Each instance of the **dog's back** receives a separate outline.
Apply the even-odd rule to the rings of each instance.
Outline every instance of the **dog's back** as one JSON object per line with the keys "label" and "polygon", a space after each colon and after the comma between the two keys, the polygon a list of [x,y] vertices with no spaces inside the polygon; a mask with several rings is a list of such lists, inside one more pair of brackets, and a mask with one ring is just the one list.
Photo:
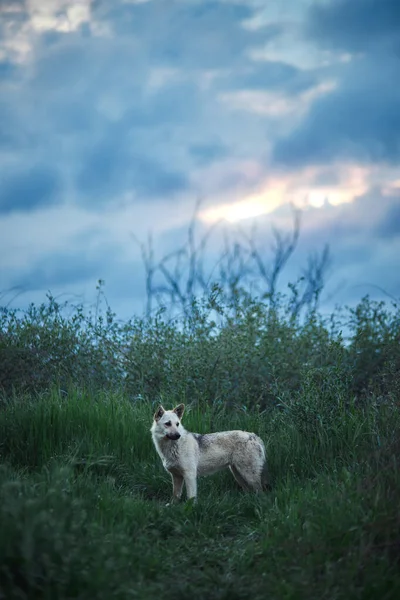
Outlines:
{"label": "dog's back", "polygon": [[265,448],[261,439],[253,433],[246,432],[241,430],[235,430],[222,432],[206,434],[192,434],[195,438],[199,447],[198,468],[198,475],[206,475],[228,467],[235,466],[242,471],[249,474],[254,470],[259,471],[265,462]]}

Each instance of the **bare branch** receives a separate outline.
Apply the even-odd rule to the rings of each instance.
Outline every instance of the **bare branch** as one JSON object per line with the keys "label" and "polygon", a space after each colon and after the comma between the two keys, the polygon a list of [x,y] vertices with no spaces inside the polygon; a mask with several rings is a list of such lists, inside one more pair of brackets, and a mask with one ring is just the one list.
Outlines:
{"label": "bare branch", "polygon": [[263,256],[262,251],[257,245],[255,238],[256,232],[254,228],[251,236],[243,234],[249,246],[251,253],[251,257],[256,267],[255,276],[259,276],[264,283],[264,296],[269,298],[272,305],[276,302],[277,285],[278,279],[288,261],[294,252],[298,242],[300,231],[300,212],[292,207],[293,211],[293,231],[285,236],[277,229],[273,227],[273,232],[274,242],[272,246],[273,253],[272,264],[269,264]]}

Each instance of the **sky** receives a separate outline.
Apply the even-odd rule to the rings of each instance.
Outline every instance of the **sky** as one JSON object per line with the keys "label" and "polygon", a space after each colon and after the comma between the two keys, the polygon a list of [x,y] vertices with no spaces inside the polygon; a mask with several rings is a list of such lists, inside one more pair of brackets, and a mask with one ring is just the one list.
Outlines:
{"label": "sky", "polygon": [[59,0],[0,0],[0,304],[21,307],[44,300],[49,290],[54,296],[92,302],[97,280],[104,279],[106,295],[113,309],[123,318],[142,312],[145,300],[144,271],[138,242],[153,236],[156,257],[161,258],[181,244],[196,202],[201,200],[197,218],[198,235],[214,226],[208,260],[218,257],[224,232],[253,231],[262,254],[268,261],[272,226],[290,231],[293,205],[302,210],[300,242],[287,267],[287,278],[297,278],[309,255],[329,244],[332,258],[322,303],[327,310],[335,304],[355,304],[365,293],[376,299],[400,298],[400,4],[398,0]]}

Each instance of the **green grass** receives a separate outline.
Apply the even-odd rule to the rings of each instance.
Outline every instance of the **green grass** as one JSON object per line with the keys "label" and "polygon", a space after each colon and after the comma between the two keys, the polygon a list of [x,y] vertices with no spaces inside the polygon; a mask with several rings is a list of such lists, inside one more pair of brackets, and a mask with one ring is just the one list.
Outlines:
{"label": "green grass", "polygon": [[372,406],[365,412],[349,409],[327,418],[307,418],[295,412],[250,413],[238,408],[228,413],[217,407],[188,407],[184,420],[187,429],[200,432],[239,428],[255,431],[266,441],[273,491],[259,497],[241,492],[228,472],[199,480],[199,502],[168,506],[172,485],[153,448],[149,430],[154,407],[147,401],[133,403],[118,395],[91,396],[74,392],[62,396],[55,392],[36,399],[20,398],[2,407],[0,419],[0,598],[155,599],[265,599],[390,599],[400,597],[400,532],[399,419],[397,406]]}

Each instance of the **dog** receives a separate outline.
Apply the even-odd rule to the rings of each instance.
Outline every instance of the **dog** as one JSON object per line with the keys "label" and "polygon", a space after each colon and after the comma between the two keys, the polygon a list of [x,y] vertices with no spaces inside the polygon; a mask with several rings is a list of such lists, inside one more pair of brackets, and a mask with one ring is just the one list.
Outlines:
{"label": "dog", "polygon": [[166,410],[160,405],[155,414],[151,430],[153,442],[166,471],[171,474],[173,486],[173,502],[179,501],[182,495],[184,482],[186,486],[187,499],[197,500],[197,476],[212,474],[225,468],[229,468],[235,479],[243,489],[258,492],[269,488],[267,473],[266,453],[264,443],[256,434],[237,430],[206,434],[199,434],[186,431],[181,422],[185,408],[184,404],[180,404],[171,410]]}

